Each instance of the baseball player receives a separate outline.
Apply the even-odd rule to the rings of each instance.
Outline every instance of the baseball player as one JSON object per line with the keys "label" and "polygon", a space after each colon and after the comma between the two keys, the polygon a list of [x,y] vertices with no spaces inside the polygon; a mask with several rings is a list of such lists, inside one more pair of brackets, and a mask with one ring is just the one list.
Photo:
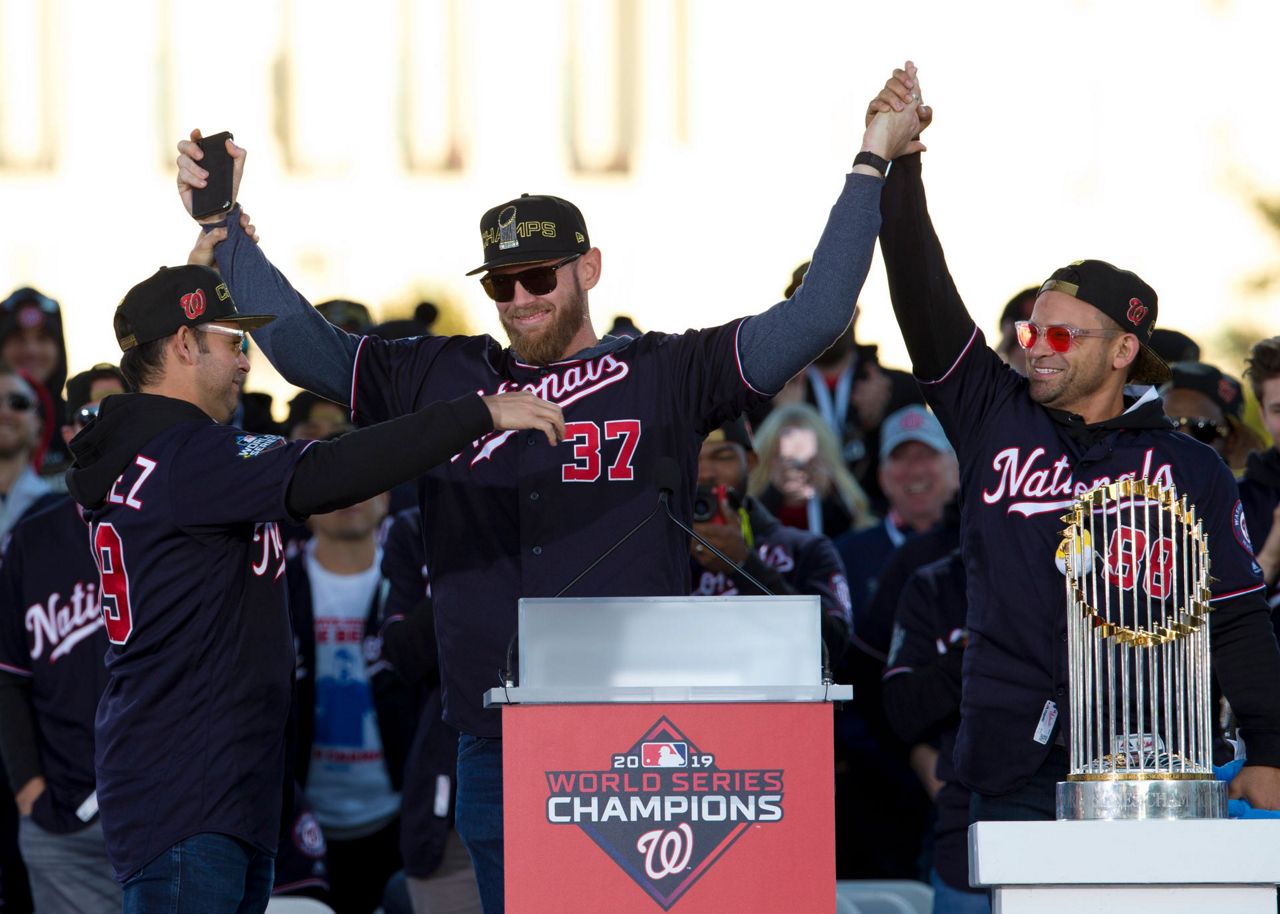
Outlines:
{"label": "baseball player", "polygon": [[[1168,366],[1147,345],[1158,313],[1156,292],[1136,275],[1098,260],[1077,261],[1056,271],[1041,286],[1030,320],[1018,324],[1019,343],[1026,352],[1027,378],[1011,371],[987,345],[952,282],[926,207],[919,155],[896,161],[883,191],[881,238],[893,304],[918,379],[956,450],[961,466],[962,541],[966,557],[969,644],[965,652],[961,722],[954,756],[959,779],[974,790],[973,819],[1054,818],[1054,784],[1067,773],[1064,727],[1068,682],[1065,589],[1055,562],[1065,508],[1096,484],[1138,477],[1172,487],[1196,506],[1212,549],[1212,648],[1215,671],[1239,722],[1250,760],[1230,786],[1231,795],[1272,810],[1280,804],[1280,655],[1268,621],[1260,572],[1253,560],[1235,480],[1216,452],[1175,430],[1164,414],[1154,384],[1169,378]],[[867,113],[921,103],[913,66],[897,71]],[[1109,569],[1123,550],[1101,545]]]}
{"label": "baseball player", "polygon": [[[98,572],[87,544],[87,526],[78,505],[66,494],[53,505],[23,518],[11,533],[0,570],[0,747],[22,817],[19,838],[37,910],[68,913],[119,908],[121,892],[110,871],[97,812],[93,758],[93,719],[106,679],[102,657],[108,645],[98,598]],[[65,444],[95,414],[103,396],[124,391],[123,379],[115,366],[99,365],[67,381],[67,412],[71,422],[60,430]]]}
{"label": "baseball player", "polygon": [[[482,692],[496,684],[515,626],[518,597],[554,595],[607,546],[651,512],[656,500],[651,471],[659,456],[677,459],[686,481],[672,501],[676,512],[689,519],[699,450],[706,433],[763,395],[770,395],[826,348],[847,326],[872,254],[883,157],[919,147],[907,138],[917,130],[913,110],[874,121],[816,250],[807,278],[795,295],[760,315],[688,333],[598,338],[588,313],[588,294],[601,279],[601,256],[576,205],[555,196],[523,196],[491,208],[480,221],[484,260],[476,269],[512,344],[505,348],[491,337],[434,337],[390,342],[347,334],[325,322],[244,232],[238,207],[228,214],[216,252],[218,266],[236,296],[281,319],[256,339],[288,381],[350,406],[358,424],[411,412],[423,402],[468,391],[532,390],[567,410],[564,445],[549,452],[528,435],[500,433],[475,441],[424,477],[421,490],[427,562],[431,568],[447,721],[460,730],[457,827],[473,858],[486,912],[502,910],[501,724],[497,711],[483,708]],[[651,523],[577,584],[566,596],[676,594],[689,590],[688,544],[673,524]],[[206,183],[195,134],[179,144],[178,189],[189,212],[192,188]],[[237,189],[245,152],[229,141]]]}
{"label": "baseball player", "polygon": [[207,266],[166,267],[129,291],[115,312],[114,328],[123,353],[121,369],[134,393],[106,398],[96,418],[73,440],[69,490],[86,511],[107,638],[107,682],[97,715],[95,741],[96,781],[108,856],[124,893],[124,911],[262,911],[269,895],[286,778],[284,741],[294,668],[293,641],[283,596],[284,554],[276,523],[359,502],[419,473],[472,441],[498,430],[535,429],[554,445],[562,431],[559,409],[526,393],[481,398],[473,392],[331,442],[289,442],[275,436],[249,434],[223,424],[233,414],[248,366],[243,350],[245,331],[273,318],[238,312],[224,283]]}

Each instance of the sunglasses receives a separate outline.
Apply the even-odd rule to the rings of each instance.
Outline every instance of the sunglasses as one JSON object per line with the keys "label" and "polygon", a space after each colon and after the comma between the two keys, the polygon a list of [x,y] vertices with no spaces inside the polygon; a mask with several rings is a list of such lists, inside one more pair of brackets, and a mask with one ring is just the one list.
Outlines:
{"label": "sunglasses", "polygon": [[1090,337],[1107,338],[1117,335],[1119,331],[1101,330],[1088,330],[1065,325],[1053,325],[1043,326],[1030,321],[1019,321],[1015,323],[1019,346],[1025,350],[1031,350],[1041,336],[1052,351],[1065,354],[1071,347],[1075,337]]}
{"label": "sunglasses", "polygon": [[557,274],[558,269],[581,257],[580,253],[567,257],[553,264],[538,266],[514,273],[498,274],[491,273],[481,278],[480,282],[488,296],[495,302],[507,302],[513,300],[517,281],[532,295],[545,295],[555,290],[558,281]]}
{"label": "sunglasses", "polygon": [[239,351],[244,354],[247,354],[249,347],[249,338],[246,332],[242,330],[224,327],[213,324],[199,324],[193,328],[201,332],[212,333],[235,338],[238,342]]}
{"label": "sunglasses", "polygon": [[1201,417],[1170,417],[1177,430],[1186,434],[1205,444],[1211,444],[1220,439],[1224,439],[1229,436],[1230,431],[1228,427],[1220,425],[1210,419]]}
{"label": "sunglasses", "polygon": [[15,392],[11,392],[0,398],[0,402],[7,404],[8,408],[12,411],[20,413],[25,412],[33,408],[34,404],[34,400],[25,394]]}

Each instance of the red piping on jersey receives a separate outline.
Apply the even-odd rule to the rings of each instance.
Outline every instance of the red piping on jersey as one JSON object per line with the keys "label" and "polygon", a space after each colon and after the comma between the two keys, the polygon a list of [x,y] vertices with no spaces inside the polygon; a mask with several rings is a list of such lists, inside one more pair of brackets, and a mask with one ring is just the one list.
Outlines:
{"label": "red piping on jersey", "polygon": [[965,347],[947,371],[940,377],[934,380],[922,380],[917,377],[918,383],[932,385],[938,384],[943,382],[953,373],[970,349],[978,335],[978,329],[975,323],[973,331]]}
{"label": "red piping on jersey", "polygon": [[1266,589],[1265,583],[1212,597],[1209,602],[1214,603],[1226,599]]}
{"label": "red piping on jersey", "polygon": [[896,675],[913,672],[913,667],[907,666],[897,666],[885,671],[882,676],[882,682]]}
{"label": "red piping on jersey", "polygon": [[735,328],[734,351],[736,365],[740,378],[745,386],[752,391],[763,396],[769,396],[771,395],[757,389],[746,379],[742,365],[739,347],[739,337],[742,324],[745,318],[739,320],[737,327]]}
{"label": "red piping on jersey", "polygon": [[362,336],[357,347],[357,351],[353,360],[350,400],[350,419],[354,424],[356,421],[356,394],[359,360],[364,347],[368,338],[367,336]]}
{"label": "red piping on jersey", "polygon": [[16,667],[0,662],[0,671],[6,672],[29,678],[33,676],[32,671]]}
{"label": "red piping on jersey", "polygon": [[329,883],[323,878],[313,877],[285,884],[276,884],[272,890],[272,896],[274,897],[282,895],[288,892],[303,888],[318,888],[328,891],[330,887]]}

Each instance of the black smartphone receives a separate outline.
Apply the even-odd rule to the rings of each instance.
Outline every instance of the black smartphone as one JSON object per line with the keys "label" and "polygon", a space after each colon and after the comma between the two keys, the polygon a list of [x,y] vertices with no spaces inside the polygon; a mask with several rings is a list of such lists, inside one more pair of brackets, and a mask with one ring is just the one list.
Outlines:
{"label": "black smartphone", "polygon": [[226,141],[233,138],[233,134],[225,131],[215,135],[201,138],[198,143],[204,157],[197,163],[209,173],[205,188],[193,188],[192,205],[192,216],[198,219],[226,212],[232,207],[233,161],[226,149]]}

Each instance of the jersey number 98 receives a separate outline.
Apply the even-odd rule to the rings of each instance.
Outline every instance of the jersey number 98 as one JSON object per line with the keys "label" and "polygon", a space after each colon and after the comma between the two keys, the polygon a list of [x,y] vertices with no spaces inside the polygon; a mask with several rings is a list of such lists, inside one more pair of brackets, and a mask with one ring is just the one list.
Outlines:
{"label": "jersey number 98", "polygon": [[132,631],[133,623],[130,606],[128,574],[124,562],[122,539],[111,523],[102,523],[95,526],[93,535],[94,553],[100,576],[101,609],[110,643],[121,645],[126,643]]}

